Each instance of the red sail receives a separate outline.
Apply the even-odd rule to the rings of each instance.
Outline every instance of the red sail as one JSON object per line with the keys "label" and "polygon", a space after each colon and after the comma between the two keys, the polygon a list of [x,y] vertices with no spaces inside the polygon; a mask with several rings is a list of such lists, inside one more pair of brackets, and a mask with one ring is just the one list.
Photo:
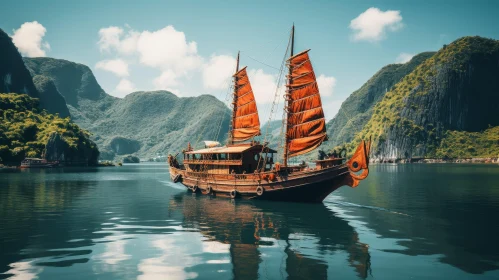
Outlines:
{"label": "red sail", "polygon": [[309,58],[308,50],[291,57],[288,61],[291,72],[290,79],[291,83],[287,85],[287,96],[290,100],[288,104],[288,127],[287,125],[288,153],[288,157],[297,156],[309,152],[320,146],[323,141],[327,140],[325,121],[321,100],[317,83],[313,68]]}
{"label": "red sail", "polygon": [[232,141],[244,141],[256,136],[260,135],[260,126],[257,108],[251,85],[246,71],[246,66],[234,75],[236,82],[235,95],[233,107],[234,113],[232,125]]}

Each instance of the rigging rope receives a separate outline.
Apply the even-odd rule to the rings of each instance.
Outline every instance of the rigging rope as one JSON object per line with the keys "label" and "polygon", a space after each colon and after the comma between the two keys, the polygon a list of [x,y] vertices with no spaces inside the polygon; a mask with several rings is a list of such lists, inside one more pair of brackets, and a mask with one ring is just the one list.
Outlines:
{"label": "rigging rope", "polygon": [[258,60],[248,55],[243,53],[244,52],[240,52],[243,54],[247,57],[261,64],[271,68],[279,71],[280,69],[265,63]]}
{"label": "rigging rope", "polygon": [[[286,59],[288,51],[290,46],[291,40],[291,34],[288,41],[288,44],[280,67],[278,76],[277,77],[277,83],[273,101],[271,108],[270,107],[269,119],[267,123],[265,134],[264,136],[261,154],[263,153],[266,146],[265,144],[269,133],[270,125],[275,109],[277,108],[280,100],[279,90],[282,79],[283,73],[286,63]],[[258,162],[256,171],[257,170],[261,169],[260,165],[262,162],[262,156],[260,156]],[[267,158],[267,152],[265,158],[263,162],[263,170],[265,167],[268,159]]]}

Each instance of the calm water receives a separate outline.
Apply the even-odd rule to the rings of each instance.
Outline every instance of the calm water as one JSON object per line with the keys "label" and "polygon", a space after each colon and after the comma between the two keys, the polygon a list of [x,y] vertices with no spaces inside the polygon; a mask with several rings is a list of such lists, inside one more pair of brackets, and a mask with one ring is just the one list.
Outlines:
{"label": "calm water", "polygon": [[313,279],[499,279],[499,218],[499,165],[378,165],[372,167],[370,177],[355,189],[343,187],[320,205],[240,201],[193,195],[169,181],[166,165],[159,164],[139,164],[120,167],[92,169],[61,169],[0,173],[0,278],[27,279],[244,279]]}

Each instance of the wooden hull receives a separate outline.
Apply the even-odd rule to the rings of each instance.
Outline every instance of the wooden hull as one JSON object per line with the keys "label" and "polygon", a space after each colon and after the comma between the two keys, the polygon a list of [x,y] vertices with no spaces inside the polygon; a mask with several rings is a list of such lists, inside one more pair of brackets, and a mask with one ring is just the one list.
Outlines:
{"label": "wooden hull", "polygon": [[[254,174],[235,174],[225,175],[190,172],[180,169],[174,167],[170,167],[170,176],[173,181],[177,180],[190,190],[208,195],[237,198],[256,199],[297,202],[318,203],[322,202],[330,193],[342,186],[348,184],[350,173],[346,164],[336,166],[319,170],[307,170],[297,171],[289,173],[285,171]],[[274,180],[264,178],[270,177]]]}

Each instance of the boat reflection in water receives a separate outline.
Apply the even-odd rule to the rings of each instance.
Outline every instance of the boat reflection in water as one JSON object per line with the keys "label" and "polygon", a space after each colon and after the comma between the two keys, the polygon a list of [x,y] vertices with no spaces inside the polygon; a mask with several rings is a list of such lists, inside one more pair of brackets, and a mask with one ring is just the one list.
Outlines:
{"label": "boat reflection in water", "polygon": [[[370,273],[370,257],[367,244],[359,242],[358,233],[345,220],[336,216],[332,211],[322,204],[304,204],[282,203],[263,201],[230,201],[217,199],[204,196],[185,194],[177,194],[170,201],[169,210],[172,217],[183,217],[182,227],[195,228],[209,241],[217,241],[230,246],[230,256],[233,267],[233,274],[235,279],[257,279],[262,268],[266,254],[261,252],[267,248],[278,247],[282,256],[282,261],[278,264],[282,278],[286,272],[289,278],[320,279],[332,278],[335,267],[330,266],[331,255],[340,254],[343,261],[346,252],[346,264],[353,268],[353,272],[357,277],[366,278]],[[335,269],[344,271],[346,267],[342,266]]]}

